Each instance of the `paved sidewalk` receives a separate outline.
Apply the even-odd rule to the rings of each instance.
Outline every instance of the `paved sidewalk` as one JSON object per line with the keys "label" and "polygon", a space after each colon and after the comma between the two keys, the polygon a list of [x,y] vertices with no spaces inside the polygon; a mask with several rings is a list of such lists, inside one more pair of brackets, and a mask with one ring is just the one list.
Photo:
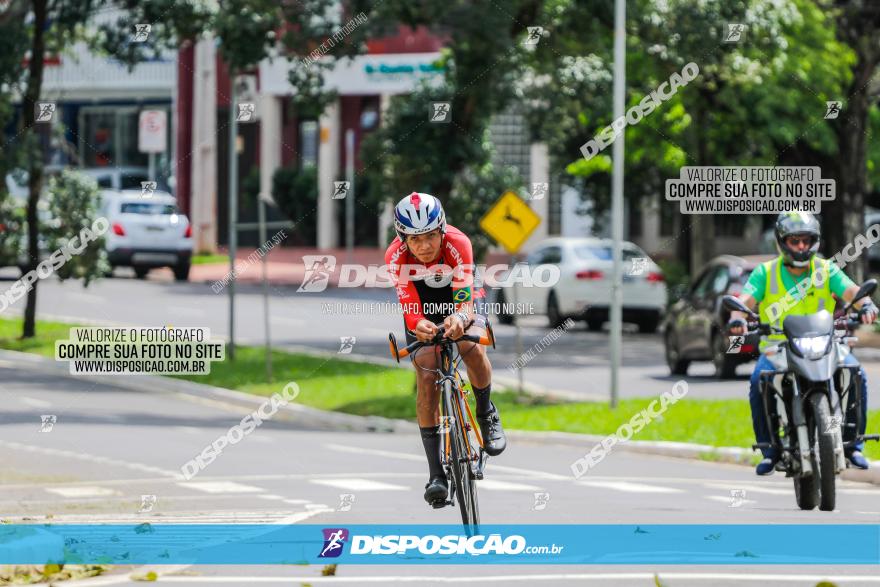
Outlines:
{"label": "paved sidewalk", "polygon": [[[355,248],[349,261],[346,249],[287,248],[275,248],[268,253],[267,274],[269,282],[274,285],[300,285],[303,281],[306,271],[302,257],[312,255],[325,257],[334,256],[337,264],[352,263],[367,265],[384,265],[384,249],[364,248]],[[249,259],[255,248],[247,248],[236,251],[236,282],[241,283],[258,283],[262,281],[263,263],[259,256]],[[229,273],[229,264],[192,265],[190,276],[190,282],[213,284],[224,279]],[[336,287],[338,280],[338,272],[334,271],[330,276],[329,287]]]}
{"label": "paved sidewalk", "polygon": [[[350,260],[346,249],[333,249],[301,248],[274,248],[268,254],[267,275],[271,285],[301,285],[306,273],[306,268],[303,260],[303,256],[335,257],[337,265],[347,263],[380,266],[385,264],[384,257],[385,248],[354,248]],[[248,259],[255,250],[254,248],[242,248],[237,251],[236,258],[237,283],[260,283],[262,279],[262,259],[257,256],[252,260]],[[226,278],[229,273],[229,263],[192,265],[189,281],[195,283],[207,283],[212,285]],[[161,281],[173,281],[173,275],[170,269],[163,268],[152,271],[149,275],[149,279]],[[508,256],[498,253],[489,253],[484,264],[504,263],[508,262]],[[328,287],[338,287],[339,271],[332,271]],[[225,250],[221,249],[218,253],[225,254]]]}

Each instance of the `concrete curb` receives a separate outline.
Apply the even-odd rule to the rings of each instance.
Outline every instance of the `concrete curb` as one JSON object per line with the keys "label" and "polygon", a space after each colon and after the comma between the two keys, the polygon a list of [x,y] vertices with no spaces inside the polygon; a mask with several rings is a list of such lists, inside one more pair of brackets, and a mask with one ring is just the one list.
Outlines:
{"label": "concrete curb", "polygon": [[[100,384],[109,384],[139,392],[182,394],[203,402],[235,407],[253,411],[265,402],[268,398],[209,385],[151,375],[101,376],[70,375],[68,362],[57,362],[52,359],[33,354],[0,349],[0,361],[9,361],[20,367],[88,381]],[[316,409],[295,403],[289,403],[280,407],[273,419],[294,422],[304,426],[356,432],[417,433],[417,423],[375,416],[360,416]],[[718,447],[688,443],[661,441],[629,441],[615,444],[614,451],[679,458],[708,460],[737,464],[748,464],[754,452],[738,447]],[[507,433],[512,440],[545,444],[559,444],[583,447],[585,455],[606,436],[579,434],[555,431],[545,432],[512,430]],[[847,469],[841,475],[843,479],[880,485],[880,462],[874,461],[869,471]],[[395,361],[366,357],[365,362],[397,365]],[[339,358],[337,353],[315,351],[311,349],[309,354]],[[353,359],[362,359],[357,355],[348,355]]]}

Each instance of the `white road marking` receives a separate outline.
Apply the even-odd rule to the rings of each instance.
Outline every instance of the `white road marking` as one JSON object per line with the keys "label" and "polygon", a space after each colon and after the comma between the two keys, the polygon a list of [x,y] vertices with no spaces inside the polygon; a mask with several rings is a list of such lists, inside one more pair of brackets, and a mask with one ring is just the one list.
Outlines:
{"label": "white road marking", "polygon": [[877,497],[880,497],[880,488],[876,489],[861,489],[842,487],[841,488],[839,484],[837,487],[837,493],[848,495],[869,495]]}
{"label": "white road marking", "polygon": [[284,503],[295,505],[307,504],[310,503],[308,500],[300,499],[283,499]]}
{"label": "white road marking", "polygon": [[[549,581],[613,581],[634,580],[654,583],[655,573],[625,573],[576,573],[513,575],[454,575],[429,576],[423,575],[389,576],[281,576],[199,576],[195,577],[166,575],[161,578],[162,583],[172,582],[185,583],[222,583],[245,584],[254,582],[267,583],[283,583],[288,585],[298,583],[405,583],[478,583],[491,582],[504,583],[514,581],[520,582]],[[660,572],[656,574],[660,579],[681,580],[725,580],[800,583],[826,581],[841,583],[866,582],[880,585],[880,576],[854,575],[791,575],[764,573],[712,573]]]}
{"label": "white road marking", "polygon": [[19,401],[24,404],[32,407],[39,408],[48,408],[54,405],[50,402],[45,400],[23,396],[19,396]]}
{"label": "white road marking", "polygon": [[684,491],[680,489],[640,483],[636,483],[621,481],[579,481],[578,483],[586,486],[630,493],[683,493]]}
{"label": "white road marking", "polygon": [[[410,454],[378,449],[371,449],[328,443],[325,447],[336,451],[360,454],[370,454],[392,458],[415,461],[424,462],[425,457]],[[551,473],[501,465],[492,464],[490,459],[487,471],[495,470],[508,472],[521,475],[528,475],[532,477],[545,479],[569,481],[573,480],[573,477]]]}
{"label": "white road marking", "polygon": [[[305,519],[322,512],[331,510],[287,511],[275,509],[259,511],[226,511],[220,510],[206,513],[199,511],[187,511],[181,512],[167,511],[152,513],[136,513],[76,514],[55,514],[51,519],[51,523],[99,524],[140,524],[146,522],[166,524],[260,524],[293,523],[298,520]],[[16,523],[21,518],[8,516],[6,517]]]}
{"label": "white road marking", "polygon": [[215,494],[220,493],[248,493],[263,492],[264,490],[258,487],[238,483],[231,481],[203,481],[193,482],[189,482],[177,483],[178,486],[186,488],[193,489]]}
{"label": "white road marking", "polygon": [[120,492],[107,488],[95,486],[81,486],[77,487],[49,488],[44,489],[48,492],[54,493],[63,497],[70,498],[92,497],[120,495]]}
{"label": "white road marking", "polygon": [[511,482],[501,481],[495,479],[485,478],[478,482],[478,489],[483,489],[505,491],[537,491],[541,489],[540,487],[532,485]]}
{"label": "white road marking", "polygon": [[67,458],[74,458],[88,461],[93,464],[103,464],[127,468],[139,471],[157,474],[177,479],[182,479],[183,475],[177,472],[142,464],[119,460],[87,453],[28,445],[11,441],[0,440],[0,446],[21,450],[54,456],[59,456]]}
{"label": "white road marking", "polygon": [[317,510],[328,511],[334,511],[325,504],[314,504],[310,503],[303,506],[309,511]]}
{"label": "white road marking", "polygon": [[285,500],[284,496],[273,494],[261,494],[256,496],[256,497],[269,500]]}
{"label": "white road marking", "polygon": [[310,480],[311,483],[330,486],[353,491],[376,491],[399,490],[408,490],[409,488],[405,486],[358,478],[344,478],[340,479],[314,479]]}
{"label": "white road marking", "polygon": [[739,489],[743,490],[748,494],[749,492],[776,495],[793,495],[794,491],[793,487],[781,488],[766,487],[759,485],[737,484],[733,483],[729,484],[709,483],[704,486],[714,489],[730,490],[735,489]]}
{"label": "white road marking", "polygon": [[[711,496],[702,496],[711,500],[725,503],[730,504],[733,498],[722,496],[713,495]],[[758,502],[755,500],[746,499],[742,499],[738,501],[742,504],[754,504]],[[730,509],[736,509],[735,507]]]}

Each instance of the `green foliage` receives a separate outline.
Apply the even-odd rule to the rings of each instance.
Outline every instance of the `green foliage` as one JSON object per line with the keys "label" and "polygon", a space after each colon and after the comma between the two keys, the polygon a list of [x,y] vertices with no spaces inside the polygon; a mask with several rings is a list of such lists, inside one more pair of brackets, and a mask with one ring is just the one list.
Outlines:
{"label": "green foliage", "polygon": [[499,197],[508,190],[518,193],[524,198],[525,185],[515,168],[498,166],[490,162],[478,167],[469,167],[456,177],[450,197],[444,206],[448,222],[469,235],[472,244],[475,262],[482,262],[485,253],[492,242],[479,226],[479,221]]}
{"label": "green foliage", "polygon": [[687,268],[684,263],[677,259],[672,258],[668,259],[661,259],[656,261],[661,269],[670,291],[677,287],[687,287],[690,282],[690,277]]}
{"label": "green foliage", "polygon": [[[66,170],[50,180],[47,199],[49,222],[41,231],[49,251],[54,251],[67,247],[72,239],[76,238],[75,249],[81,248],[81,232],[86,229],[91,230],[96,219],[100,217],[100,193],[94,179],[74,171]],[[61,279],[82,279],[84,286],[111,270],[107,258],[104,238],[102,236],[91,241],[82,253],[73,255],[66,263],[54,272]]]}
{"label": "green foliage", "polygon": [[316,225],[314,221],[318,195],[317,170],[314,166],[306,166],[302,169],[290,167],[278,169],[273,176],[272,185],[272,196],[282,213],[294,222],[294,226],[287,241],[296,246],[314,246],[317,238]]}
{"label": "green foliage", "polygon": [[0,228],[0,267],[17,265],[19,258],[22,253],[22,234],[24,234],[25,220],[24,207],[5,192],[0,191]]}

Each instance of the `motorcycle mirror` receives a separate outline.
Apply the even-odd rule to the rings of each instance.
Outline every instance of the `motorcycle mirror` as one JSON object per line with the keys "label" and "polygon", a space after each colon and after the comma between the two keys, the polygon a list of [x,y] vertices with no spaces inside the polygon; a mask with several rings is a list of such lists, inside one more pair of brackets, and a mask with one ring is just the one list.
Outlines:
{"label": "motorcycle mirror", "polygon": [[730,295],[725,295],[722,299],[722,303],[724,308],[730,311],[736,311],[745,313],[752,318],[757,318],[757,315],[743,304],[737,297]]}
{"label": "motorcycle mirror", "polygon": [[876,279],[869,279],[862,284],[852,300],[846,308],[845,312],[849,312],[853,305],[858,301],[873,294],[877,287],[878,283]]}

